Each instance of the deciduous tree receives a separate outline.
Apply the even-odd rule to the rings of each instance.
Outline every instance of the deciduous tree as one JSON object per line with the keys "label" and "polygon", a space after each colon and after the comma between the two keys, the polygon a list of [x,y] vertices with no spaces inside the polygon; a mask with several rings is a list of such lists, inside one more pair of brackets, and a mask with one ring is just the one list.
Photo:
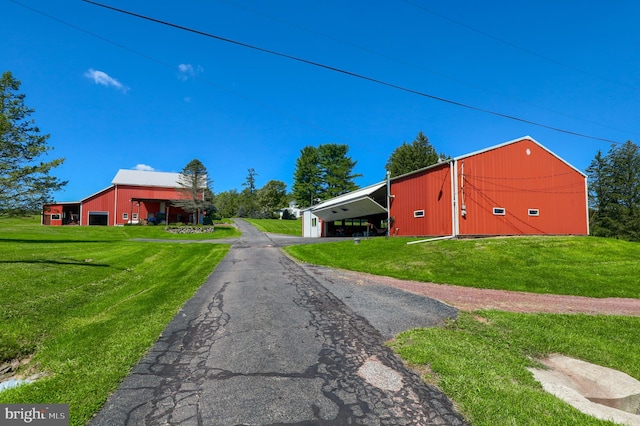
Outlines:
{"label": "deciduous tree", "polygon": [[62,188],[66,183],[50,175],[51,170],[64,162],[63,158],[56,159],[49,161],[38,160],[53,148],[46,145],[50,135],[41,133],[31,116],[35,111],[24,104],[25,95],[19,92],[21,82],[13,77],[12,72],[6,71],[0,78],[0,215],[18,215],[32,213],[40,210],[43,204],[51,201],[52,193]]}
{"label": "deciduous tree", "polygon": [[287,188],[284,182],[276,180],[271,180],[259,189],[257,194],[258,202],[262,211],[269,217],[273,216],[274,212],[282,208],[287,207],[288,203],[287,192]]}
{"label": "deciduous tree", "polygon": [[240,202],[241,195],[237,190],[233,189],[231,190],[222,192],[217,194],[215,198],[215,202],[217,209],[219,215],[224,218],[229,218],[236,217],[238,213]]}

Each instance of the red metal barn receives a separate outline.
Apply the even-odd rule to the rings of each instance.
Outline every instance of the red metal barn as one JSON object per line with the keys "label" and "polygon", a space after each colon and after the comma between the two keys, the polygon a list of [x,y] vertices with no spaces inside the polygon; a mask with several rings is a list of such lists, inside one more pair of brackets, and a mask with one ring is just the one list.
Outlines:
{"label": "red metal barn", "polygon": [[452,193],[452,176],[450,163],[441,163],[416,172],[395,178],[391,181],[390,216],[393,221],[390,226],[390,235],[418,236],[437,235],[447,235],[452,233],[452,211],[451,207]]}
{"label": "red metal barn", "polygon": [[453,159],[391,180],[390,201],[391,235],[414,236],[428,236],[545,235],[588,235],[587,187],[585,175],[528,136]]}
{"label": "red metal barn", "polygon": [[178,183],[179,173],[154,172],[131,170],[119,170],[112,182],[112,185],[75,203],[61,203],[45,205],[43,211],[43,225],[66,225],[70,224],[111,226],[138,223],[146,221],[153,221],[173,223],[194,221],[189,214],[178,207],[172,206],[171,202],[186,197]]}

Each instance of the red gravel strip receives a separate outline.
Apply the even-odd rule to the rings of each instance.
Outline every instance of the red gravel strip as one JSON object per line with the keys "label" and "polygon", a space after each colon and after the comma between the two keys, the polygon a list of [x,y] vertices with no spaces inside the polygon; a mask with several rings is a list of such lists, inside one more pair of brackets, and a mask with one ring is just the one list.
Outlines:
{"label": "red gravel strip", "polygon": [[591,298],[587,297],[529,293],[501,290],[483,289],[403,280],[343,270],[333,270],[335,274],[361,285],[381,285],[395,287],[409,292],[439,300],[464,311],[471,311],[485,309],[493,309],[511,312],[530,313],[575,313],[632,316],[640,316],[640,299],[620,298]]}

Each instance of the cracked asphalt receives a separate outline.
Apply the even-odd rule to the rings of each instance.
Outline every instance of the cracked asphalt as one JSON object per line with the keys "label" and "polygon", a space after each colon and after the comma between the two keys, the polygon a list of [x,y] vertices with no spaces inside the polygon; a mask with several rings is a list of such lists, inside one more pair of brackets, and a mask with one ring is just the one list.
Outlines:
{"label": "cracked asphalt", "polygon": [[432,326],[457,314],[455,309],[434,300],[392,289],[372,286],[359,286],[324,273],[322,268],[297,264],[280,250],[280,246],[304,241],[261,233],[244,221],[237,221],[243,236],[234,241],[230,251],[193,298],[189,300],[168,326],[154,346],[121,384],[92,422],[93,426],[114,425],[466,425],[463,417],[455,411],[449,399],[436,388],[425,383],[383,344],[386,340],[404,329],[420,326]]}

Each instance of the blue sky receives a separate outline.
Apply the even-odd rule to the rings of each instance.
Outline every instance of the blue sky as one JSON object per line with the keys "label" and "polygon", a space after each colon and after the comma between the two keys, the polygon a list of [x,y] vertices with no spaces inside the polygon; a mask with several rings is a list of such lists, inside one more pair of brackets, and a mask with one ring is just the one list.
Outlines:
{"label": "blue sky", "polygon": [[[250,167],[256,169],[258,188],[273,178],[291,185],[295,162],[304,146],[331,143],[348,144],[350,156],[357,161],[358,184],[363,187],[383,179],[388,155],[404,141],[411,142],[421,129],[438,151],[455,157],[528,134],[583,172],[599,149],[606,152],[611,143],[572,135],[456,106],[324,69],[121,14],[78,0],[0,0],[0,71],[11,71],[22,83],[21,90],[40,130],[51,135],[52,156],[67,159],[53,174],[70,183],[54,197],[59,201],[75,201],[109,186],[118,169],[151,168],[157,171],[178,172],[193,158],[201,159],[212,177],[215,192],[241,188]],[[422,0],[398,1],[201,0],[137,2],[105,0],[105,4],[226,38],[309,60],[435,96],[577,133],[615,141],[639,141],[640,35],[637,28],[639,1],[462,1],[438,2]]]}

